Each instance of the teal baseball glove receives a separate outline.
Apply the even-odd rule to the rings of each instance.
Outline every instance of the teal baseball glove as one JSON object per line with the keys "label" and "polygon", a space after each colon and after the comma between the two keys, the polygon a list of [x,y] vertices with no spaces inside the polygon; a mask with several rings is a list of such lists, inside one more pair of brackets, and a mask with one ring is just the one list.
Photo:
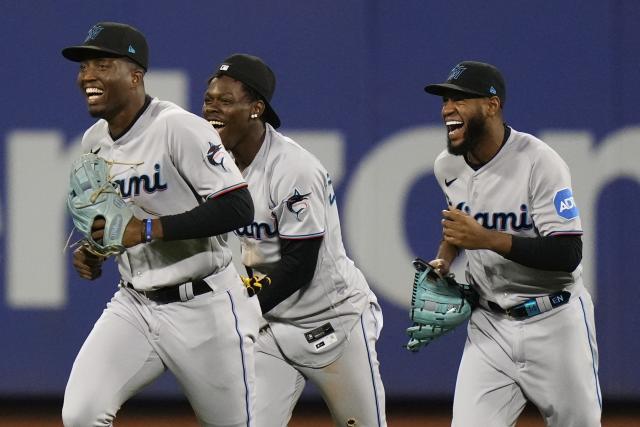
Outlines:
{"label": "teal baseball glove", "polygon": [[435,339],[454,329],[469,318],[472,310],[470,303],[466,300],[461,287],[455,280],[452,274],[442,276],[434,270],[432,266],[420,258],[416,258],[413,262],[416,271],[413,286],[410,315],[413,325],[406,330],[410,338],[406,348],[414,353]]}
{"label": "teal baseball glove", "polygon": [[[133,216],[132,212],[120,195],[118,186],[110,181],[109,174],[109,165],[104,159],[92,153],[88,153],[83,155],[73,163],[70,175],[70,188],[67,201],[67,205],[72,217],[75,226],[82,234],[89,250],[95,254],[103,257],[121,253],[126,249],[121,242],[125,228]],[[93,222],[99,217],[105,220],[104,236],[99,242],[93,239],[91,234]]]}

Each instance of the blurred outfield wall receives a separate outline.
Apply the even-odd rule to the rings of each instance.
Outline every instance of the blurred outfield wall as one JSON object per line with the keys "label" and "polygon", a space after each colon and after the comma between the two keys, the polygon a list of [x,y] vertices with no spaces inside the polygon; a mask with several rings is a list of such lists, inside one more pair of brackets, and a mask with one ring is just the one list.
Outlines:
{"label": "blurred outfield wall", "polygon": [[[3,50],[0,140],[0,319],[1,328],[0,397],[61,396],[76,353],[116,287],[115,265],[96,284],[78,280],[62,247],[71,228],[64,204],[69,164],[76,155],[80,135],[92,122],[75,82],[77,65],[63,59],[59,49],[82,41],[91,25],[102,20],[125,21],[147,34],[151,52],[147,91],[199,113],[207,78],[221,60],[235,51],[260,55],[274,70],[279,81],[273,103],[283,122],[282,130],[315,152],[332,172],[347,250],[367,276],[383,305],[385,324],[378,348],[388,398],[416,397],[437,398],[451,396],[465,332],[460,330],[415,355],[400,348],[404,343],[413,256],[432,257],[440,237],[439,213],[445,204],[432,175],[433,159],[444,146],[444,131],[439,117],[440,100],[422,92],[424,84],[443,81],[454,64],[467,58],[497,64],[507,79],[506,119],[514,128],[541,136],[561,154],[572,169],[575,194],[585,228],[583,265],[586,282],[595,297],[603,393],[605,398],[640,399],[640,368],[636,361],[640,323],[635,305],[640,298],[636,261],[640,256],[637,221],[640,215],[640,118],[635,104],[640,95],[637,23],[640,19],[640,4],[632,0],[543,2],[460,1],[456,2],[356,0],[346,2],[256,1],[52,1],[1,2],[0,25]],[[145,396],[173,397],[181,393],[169,377],[146,389]]]}

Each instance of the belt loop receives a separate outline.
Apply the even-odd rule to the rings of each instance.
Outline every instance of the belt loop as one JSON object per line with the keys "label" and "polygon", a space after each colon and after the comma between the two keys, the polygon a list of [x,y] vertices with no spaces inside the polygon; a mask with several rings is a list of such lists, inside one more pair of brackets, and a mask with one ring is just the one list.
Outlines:
{"label": "belt loop", "polygon": [[180,301],[185,302],[195,298],[193,290],[193,282],[188,282],[179,286],[179,291]]}
{"label": "belt loop", "polygon": [[536,298],[536,301],[539,307],[541,312],[545,312],[550,310],[554,307],[551,305],[550,298],[547,296],[543,296],[545,297],[540,297]]}

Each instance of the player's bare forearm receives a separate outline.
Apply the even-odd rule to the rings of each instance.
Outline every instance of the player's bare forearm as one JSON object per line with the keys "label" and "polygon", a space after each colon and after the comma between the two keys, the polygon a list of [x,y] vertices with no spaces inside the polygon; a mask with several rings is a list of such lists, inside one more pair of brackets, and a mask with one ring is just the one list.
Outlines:
{"label": "player's bare forearm", "polygon": [[490,233],[487,239],[487,245],[486,249],[491,250],[503,256],[504,256],[510,253],[512,244],[512,235],[505,233],[496,231],[486,230]]}
{"label": "player's bare forearm", "polygon": [[428,263],[439,273],[442,274],[448,274],[451,265],[459,253],[459,248],[443,239],[440,243],[436,256],[437,257]]}
{"label": "player's bare forearm", "polygon": [[442,259],[449,264],[451,264],[459,254],[459,248],[456,246],[444,240],[442,240],[439,246],[438,251],[436,257],[438,259]]}

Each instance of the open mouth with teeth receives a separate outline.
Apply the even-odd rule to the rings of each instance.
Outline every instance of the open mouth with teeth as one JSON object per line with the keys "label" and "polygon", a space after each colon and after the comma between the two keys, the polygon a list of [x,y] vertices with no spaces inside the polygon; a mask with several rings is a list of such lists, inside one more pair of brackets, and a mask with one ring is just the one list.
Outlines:
{"label": "open mouth with teeth", "polygon": [[464,126],[464,122],[455,120],[450,120],[445,123],[448,133],[448,134],[450,138],[454,137],[458,135],[462,132],[462,127]]}
{"label": "open mouth with teeth", "polygon": [[90,87],[86,88],[85,89],[85,93],[89,101],[90,102],[94,102],[98,100],[104,93],[104,91],[98,88]]}
{"label": "open mouth with teeth", "polygon": [[209,122],[215,129],[219,130],[225,127],[226,123],[216,120],[209,120]]}

